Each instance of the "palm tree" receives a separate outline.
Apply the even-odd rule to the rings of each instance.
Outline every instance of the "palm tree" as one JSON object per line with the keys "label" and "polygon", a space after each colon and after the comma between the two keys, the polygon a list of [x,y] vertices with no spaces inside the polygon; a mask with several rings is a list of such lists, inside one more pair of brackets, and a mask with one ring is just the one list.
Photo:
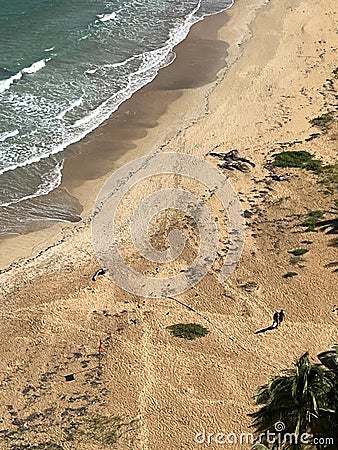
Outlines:
{"label": "palm tree", "polygon": [[330,409],[335,412],[330,412],[328,418],[329,428],[327,432],[326,436],[331,437],[333,440],[332,445],[327,447],[328,448],[337,449],[338,443],[338,376],[337,371],[334,375],[332,386],[330,390],[327,395]]}
{"label": "palm tree", "polygon": [[[263,433],[267,436],[267,432],[274,433],[273,438],[270,434],[270,441],[263,439],[263,444],[267,445],[272,444],[272,450],[299,450],[306,447],[302,444],[301,436],[307,433],[312,436],[319,435],[321,423],[319,419],[320,410],[327,406],[327,397],[332,385],[331,379],[327,375],[328,371],[318,365],[311,363],[307,352],[295,364],[295,368],[289,371],[288,375],[276,377],[265,385],[260,387],[256,395],[256,403],[264,406],[249,416],[254,418],[253,425],[256,429],[257,434]],[[317,445],[318,449],[322,448]]]}
{"label": "palm tree", "polygon": [[322,364],[328,369],[327,374],[331,381],[331,386],[325,397],[325,402],[328,406],[322,410],[320,419],[321,425],[320,425],[322,436],[327,436],[333,440],[332,444],[327,445],[325,448],[330,449],[336,449],[338,442],[338,344],[332,346],[328,351],[320,353],[317,356]]}

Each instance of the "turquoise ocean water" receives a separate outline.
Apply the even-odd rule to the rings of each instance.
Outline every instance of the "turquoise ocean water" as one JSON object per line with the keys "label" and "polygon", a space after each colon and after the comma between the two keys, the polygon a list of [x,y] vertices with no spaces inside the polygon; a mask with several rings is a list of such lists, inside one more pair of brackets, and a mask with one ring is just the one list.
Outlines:
{"label": "turquoise ocean water", "polygon": [[68,215],[58,204],[48,208],[42,201],[37,211],[33,200],[44,196],[59,186],[62,178],[63,150],[70,144],[79,140],[102,123],[127,99],[136,91],[154,79],[160,68],[170,64],[174,59],[173,47],[186,38],[191,26],[206,16],[222,11],[231,5],[231,0],[70,0],[0,0],[0,209],[1,213],[0,234],[16,233],[25,221],[37,221],[41,217],[64,220]]}

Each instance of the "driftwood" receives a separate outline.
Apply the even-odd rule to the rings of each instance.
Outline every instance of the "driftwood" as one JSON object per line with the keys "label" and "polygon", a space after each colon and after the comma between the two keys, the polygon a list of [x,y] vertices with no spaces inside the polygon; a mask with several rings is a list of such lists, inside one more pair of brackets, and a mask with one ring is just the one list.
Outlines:
{"label": "driftwood", "polygon": [[228,152],[216,152],[212,151],[208,154],[220,158],[224,161],[217,166],[224,168],[230,170],[238,170],[244,172],[249,172],[250,167],[248,166],[255,167],[255,164],[250,160],[246,158],[240,157],[238,150],[234,149]]}

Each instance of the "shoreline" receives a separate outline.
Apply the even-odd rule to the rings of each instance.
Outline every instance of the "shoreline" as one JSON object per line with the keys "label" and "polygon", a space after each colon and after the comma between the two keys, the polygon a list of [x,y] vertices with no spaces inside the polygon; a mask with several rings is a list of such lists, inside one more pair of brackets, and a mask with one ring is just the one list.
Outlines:
{"label": "shoreline", "polygon": [[[78,142],[71,145],[62,152],[64,159],[61,185],[46,197],[56,196],[71,200],[75,203],[79,202],[83,209],[81,213],[82,222],[90,216],[96,198],[108,175],[126,162],[151,152],[156,147],[165,145],[162,140],[166,140],[174,128],[178,134],[181,123],[177,120],[170,129],[166,126],[159,131],[158,120],[167,113],[168,107],[182,96],[185,90],[192,90],[197,87],[202,87],[215,80],[219,71],[225,65],[226,44],[219,42],[219,48],[215,50],[217,30],[226,24],[228,9],[216,15],[208,16],[203,20],[193,25],[186,39],[175,48],[176,57],[172,64],[162,69],[153,81],[136,92],[131,98],[124,102],[110,118]],[[0,268],[2,269],[21,260],[33,257],[34,253],[41,252],[46,244],[50,245],[62,238],[62,234],[67,227],[73,228],[77,223],[53,221],[39,229],[18,235],[0,237]],[[190,80],[185,77],[185,66],[191,61],[192,68],[199,69],[200,75],[196,79],[196,72]],[[201,45],[209,48],[208,67],[203,63],[203,57],[195,58],[201,52],[196,46]],[[148,145],[147,140],[153,129],[157,129],[153,139]],[[150,145],[151,151],[146,147]]]}
{"label": "shoreline", "polygon": [[[234,4],[221,13],[206,17],[201,21],[193,25],[186,39],[175,48],[176,57],[172,64],[162,69],[153,81],[139,90],[129,99],[106,121],[80,141],[69,146],[64,152],[64,164],[61,186],[48,195],[69,198],[71,202],[82,206],[82,223],[90,216],[95,200],[107,177],[123,164],[146,154],[162,149],[183,130],[202,118],[206,112],[209,92],[218,81],[218,77],[235,61],[245,37],[240,34],[232,44],[232,59],[228,64],[227,57],[228,42],[218,38],[219,31],[225,27],[231,10],[241,8],[241,0]],[[0,237],[0,269],[3,270],[10,265],[34,256],[61,239],[66,230],[77,226],[77,222],[62,222],[52,220],[50,226],[47,221],[45,228],[18,235]],[[250,2],[258,7],[263,6],[265,2],[261,0],[253,0]],[[192,105],[187,101],[180,97],[192,97]],[[173,103],[173,112],[167,111]],[[186,67],[191,67],[187,77]]]}

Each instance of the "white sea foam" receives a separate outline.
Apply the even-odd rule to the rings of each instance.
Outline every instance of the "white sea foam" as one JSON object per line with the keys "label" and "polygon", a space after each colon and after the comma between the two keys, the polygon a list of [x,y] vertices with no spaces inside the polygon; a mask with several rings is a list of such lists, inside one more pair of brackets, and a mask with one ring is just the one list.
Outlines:
{"label": "white sea foam", "polygon": [[80,106],[82,102],[83,98],[84,97],[80,97],[80,98],[76,100],[67,107],[56,116],[59,120],[63,119],[64,116],[70,111],[78,106]]}
{"label": "white sea foam", "polygon": [[[48,147],[36,149],[38,151],[27,160],[14,163],[0,171],[0,174],[9,170],[13,170],[17,167],[22,167],[39,161],[53,154],[59,153],[72,144],[80,140],[110,117],[113,112],[117,110],[122,103],[131,97],[134,93],[154,79],[161,68],[169,64],[174,60],[175,56],[172,50],[178,44],[185,39],[190,29],[193,24],[202,20],[206,14],[200,16],[196,14],[200,8],[200,1],[194,10],[181,21],[177,25],[170,33],[167,42],[161,47],[152,51],[133,56],[121,62],[107,65],[101,66],[102,69],[107,69],[125,65],[130,61],[137,59],[141,60],[138,70],[129,74],[127,85],[122,89],[104,101],[96,108],[91,111],[89,111],[87,115],[76,121],[71,126],[72,130],[62,134],[64,138],[63,142],[56,143],[52,148]],[[69,111],[63,110],[57,117],[62,118]],[[81,38],[86,39],[88,35]]]}
{"label": "white sea foam", "polygon": [[15,129],[15,130],[2,133],[0,133],[0,142],[3,142],[9,138],[13,137],[19,134],[19,130],[17,129]]}
{"label": "white sea foam", "polygon": [[110,97],[96,108],[80,119],[76,120],[71,126],[72,129],[76,130],[73,136],[67,141],[53,148],[52,154],[63,150],[69,145],[80,140],[102,123],[110,117],[112,113],[116,111],[122,103],[128,99],[137,91],[142,87],[151,82],[156,76],[159,70],[172,62],[175,57],[172,51],[173,47],[184,40],[193,24],[204,18],[195,16],[200,7],[200,1],[191,13],[186,16],[184,22],[179,24],[172,31],[168,40],[163,47],[131,57],[124,61],[117,63],[103,66],[104,68],[124,65],[128,62],[140,57],[142,61],[138,70],[128,75],[128,83],[126,87]]}
{"label": "white sea foam", "polygon": [[64,161],[63,159],[54,167],[49,171],[43,175],[41,184],[35,192],[26,196],[11,200],[10,202],[4,203],[0,203],[0,206],[9,206],[27,200],[45,195],[57,188],[61,184],[62,178],[62,172]]}
{"label": "white sea foam", "polygon": [[118,62],[110,64],[106,64],[100,67],[103,69],[109,69],[118,67],[126,65],[127,63],[142,57],[144,55],[142,54],[136,54],[138,55],[133,55],[133,56],[126,59],[120,62]]}
{"label": "white sea foam", "polygon": [[31,74],[36,72],[42,69],[51,58],[47,58],[49,59],[44,59],[36,62],[32,64],[32,65],[28,67],[23,69],[11,77],[7,79],[3,80],[0,81],[0,93],[1,93],[9,89],[14,82],[20,80],[24,74]]}
{"label": "white sea foam", "polygon": [[[74,122],[71,128],[82,128],[84,135],[95,129],[100,124],[109,118],[112,113],[117,110],[120,105],[142,87],[151,82],[156,76],[159,70],[172,62],[174,58],[173,54],[171,57],[173,47],[185,39],[192,25],[193,24],[203,19],[203,17],[198,18],[195,15],[200,8],[201,0],[199,0],[198,4],[192,12],[186,16],[185,20],[172,30],[167,41],[163,47],[132,57],[120,63],[109,65],[109,67],[115,67],[126,64],[126,62],[141,56],[142,60],[141,64],[136,72],[130,74],[128,78],[128,82],[127,86],[101,104],[100,106],[93,110],[86,116]],[[87,130],[83,130],[83,126],[88,126]]]}
{"label": "white sea foam", "polygon": [[127,86],[102,103],[100,106],[93,110],[86,116],[74,122],[71,128],[82,128],[87,125],[89,129],[81,131],[86,135],[100,124],[110,117],[113,112],[117,110],[120,105],[142,87],[152,81],[156,76],[159,69],[171,63],[175,59],[171,56],[172,48],[180,42],[185,39],[193,23],[203,19],[203,17],[199,18],[195,17],[196,12],[199,11],[201,0],[192,12],[186,16],[185,21],[172,30],[169,38],[163,47],[131,57],[122,62],[104,66],[112,68],[123,65],[132,60],[141,57],[142,61],[137,71],[129,75]]}
{"label": "white sea foam", "polygon": [[[99,108],[96,109],[91,112],[91,113],[76,121],[70,126],[73,128],[78,128],[90,122],[94,119],[95,119],[97,115],[97,111]],[[99,105],[102,106],[103,104]],[[106,103],[105,101],[104,103]]]}
{"label": "white sea foam", "polygon": [[114,20],[117,16],[116,12],[113,12],[113,13],[97,15],[98,19],[102,22],[111,21],[109,20]]}
{"label": "white sea foam", "polygon": [[47,61],[51,60],[49,59],[43,59],[34,63],[30,66],[26,68],[22,69],[21,73],[22,72],[24,74],[31,74],[36,72],[40,70],[44,67],[45,67]]}
{"label": "white sea foam", "polygon": [[55,47],[54,46],[49,48],[44,49],[45,52],[48,52],[54,50]]}
{"label": "white sea foam", "polygon": [[89,69],[85,71],[85,74],[93,74],[99,69],[96,68],[94,69]]}
{"label": "white sea foam", "polygon": [[168,52],[163,53],[159,49],[154,51],[144,53],[142,56],[142,62],[139,68],[136,72],[129,74],[127,86],[106,100],[98,107],[82,118],[75,121],[71,127],[79,129],[82,137],[95,129],[99,125],[109,118],[112,113],[118,109],[120,105],[142,87],[151,82],[156,76],[160,68],[170,63],[168,60]]}
{"label": "white sea foam", "polygon": [[0,81],[0,93],[4,92],[5,91],[10,88],[10,87],[15,81],[19,80],[22,76],[21,70],[20,72],[7,79],[3,80]]}

